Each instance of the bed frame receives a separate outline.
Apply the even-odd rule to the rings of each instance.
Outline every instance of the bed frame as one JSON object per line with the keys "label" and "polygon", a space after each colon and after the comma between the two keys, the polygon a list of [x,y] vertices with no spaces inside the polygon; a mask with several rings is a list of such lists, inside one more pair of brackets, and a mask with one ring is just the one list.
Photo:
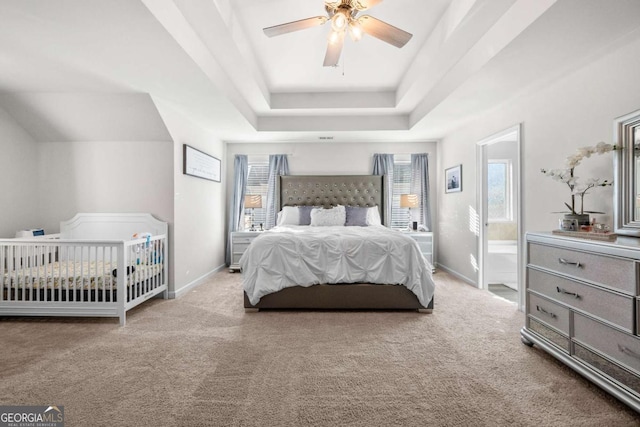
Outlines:
{"label": "bed frame", "polygon": [[[61,222],[59,238],[45,235],[39,238],[13,239],[0,239],[0,316],[64,316],[87,317],[118,317],[121,326],[125,325],[127,311],[145,301],[160,294],[166,299],[168,295],[168,223],[159,221],[149,214],[112,214],[80,213],[70,220]],[[150,233],[153,237],[131,240],[134,233]],[[75,272],[69,272],[70,265],[77,265]]]}
{"label": "bed frame", "polygon": [[[307,287],[298,287],[286,288],[274,293],[262,297],[258,304],[252,305],[244,292],[244,306],[246,312],[254,312],[263,309],[329,309],[334,310],[349,309],[372,310],[376,309],[397,310],[414,310],[429,313],[433,310],[433,298],[425,308],[406,286],[370,284],[354,284],[329,285],[324,284]],[[299,176],[278,176],[276,205],[280,209],[285,206],[319,206],[330,207],[338,204],[365,207],[378,206],[383,224],[388,225],[384,207],[385,176],[362,175]]]}

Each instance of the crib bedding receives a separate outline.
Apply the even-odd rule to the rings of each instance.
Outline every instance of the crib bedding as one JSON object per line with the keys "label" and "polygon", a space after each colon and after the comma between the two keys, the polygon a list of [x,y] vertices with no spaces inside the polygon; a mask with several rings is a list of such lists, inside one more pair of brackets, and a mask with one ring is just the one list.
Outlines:
{"label": "crib bedding", "polygon": [[[2,284],[5,289],[17,289],[22,288],[39,289],[102,290],[117,287],[117,279],[113,273],[117,266],[115,262],[91,261],[78,262],[70,261],[61,261],[40,266],[18,269],[4,273],[2,277]],[[152,264],[143,264],[135,265],[133,269],[129,268],[129,273],[126,285],[130,286],[155,276],[162,272],[163,268],[162,262]]]}
{"label": "crib bedding", "polygon": [[243,285],[251,304],[257,304],[262,297],[288,287],[299,286],[307,287],[318,284],[337,284],[362,283],[403,285],[413,292],[423,306],[427,306],[433,295],[435,287],[431,274],[431,267],[422,254],[416,242],[408,236],[383,226],[354,227],[336,226],[315,227],[305,226],[279,226],[263,233],[252,242],[239,262],[243,275]]}

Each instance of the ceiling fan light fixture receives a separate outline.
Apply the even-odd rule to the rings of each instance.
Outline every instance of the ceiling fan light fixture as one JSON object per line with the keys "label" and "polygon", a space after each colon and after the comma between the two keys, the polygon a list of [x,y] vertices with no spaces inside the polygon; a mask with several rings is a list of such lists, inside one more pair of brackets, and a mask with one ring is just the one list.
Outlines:
{"label": "ceiling fan light fixture", "polygon": [[328,40],[329,44],[332,45],[336,44],[340,38],[340,33],[335,31],[331,31],[329,35]]}
{"label": "ceiling fan light fixture", "polygon": [[353,41],[357,42],[358,41],[362,39],[363,33],[362,29],[357,20],[352,20],[349,24],[349,33]]}
{"label": "ceiling fan light fixture", "polygon": [[328,35],[328,43],[323,66],[337,66],[344,44],[344,40],[348,31],[354,43],[360,40],[366,34],[401,49],[412,38],[412,34],[369,15],[360,16],[359,13],[380,3],[384,0],[324,0],[325,16],[317,16],[263,28],[265,36],[272,37],[322,25],[330,20],[332,29]]}
{"label": "ceiling fan light fixture", "polygon": [[332,22],[332,28],[335,32],[344,31],[349,23],[349,18],[347,15],[347,11],[341,9],[337,10],[333,17],[331,18]]}

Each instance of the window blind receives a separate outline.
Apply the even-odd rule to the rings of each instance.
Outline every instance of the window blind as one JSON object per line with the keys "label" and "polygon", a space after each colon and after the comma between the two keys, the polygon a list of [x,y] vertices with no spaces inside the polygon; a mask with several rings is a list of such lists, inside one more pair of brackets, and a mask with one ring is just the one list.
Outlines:
{"label": "window blind", "polygon": [[251,225],[251,216],[253,216],[253,224],[255,224],[256,228],[259,228],[259,224],[266,224],[266,212],[267,190],[269,170],[269,164],[266,162],[253,162],[249,161],[248,170],[249,168],[246,192],[247,195],[260,195],[262,198],[262,208],[245,209],[245,229],[249,229]]}
{"label": "window blind", "polygon": [[412,172],[410,161],[394,161],[393,184],[392,214],[391,218],[390,227],[396,229],[403,229],[407,228],[409,221],[409,208],[400,208],[400,198],[401,194],[410,194]]}

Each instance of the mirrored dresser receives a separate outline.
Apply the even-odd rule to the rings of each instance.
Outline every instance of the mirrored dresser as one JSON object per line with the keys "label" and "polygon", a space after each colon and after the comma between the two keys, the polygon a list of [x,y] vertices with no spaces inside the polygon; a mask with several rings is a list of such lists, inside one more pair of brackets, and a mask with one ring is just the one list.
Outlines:
{"label": "mirrored dresser", "polygon": [[522,341],[528,345],[535,345],[549,353],[591,381],[640,412],[640,340],[639,333],[640,295],[639,286],[640,264],[640,239],[629,237],[618,237],[616,241],[604,242],[555,235],[551,233],[527,233],[526,306],[526,323],[521,332]]}

